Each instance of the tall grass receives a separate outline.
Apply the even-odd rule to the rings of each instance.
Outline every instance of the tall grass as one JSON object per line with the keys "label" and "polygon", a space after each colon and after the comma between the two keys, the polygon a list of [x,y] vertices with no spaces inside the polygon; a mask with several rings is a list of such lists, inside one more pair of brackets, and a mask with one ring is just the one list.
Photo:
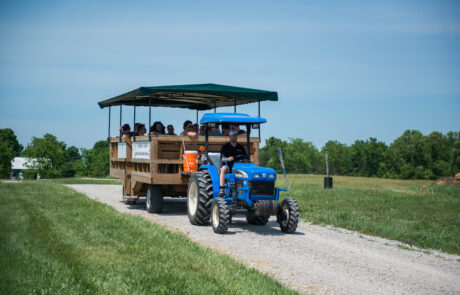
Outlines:
{"label": "tall grass", "polygon": [[[318,224],[327,224],[399,241],[418,247],[437,249],[450,253],[460,254],[460,187],[452,187],[432,185],[430,181],[411,181],[353,177],[334,177],[334,189],[324,190],[322,186],[323,176],[290,175],[291,189],[284,197],[295,197],[299,203],[301,219]],[[283,186],[283,179],[278,179],[278,185]]]}
{"label": "tall grass", "polygon": [[0,184],[0,294],[290,294],[294,292],[284,287],[269,277],[232,260],[224,255],[220,255],[191,242],[183,235],[171,232],[137,217],[120,214],[110,207],[91,200],[83,195],[52,181],[31,182]]}

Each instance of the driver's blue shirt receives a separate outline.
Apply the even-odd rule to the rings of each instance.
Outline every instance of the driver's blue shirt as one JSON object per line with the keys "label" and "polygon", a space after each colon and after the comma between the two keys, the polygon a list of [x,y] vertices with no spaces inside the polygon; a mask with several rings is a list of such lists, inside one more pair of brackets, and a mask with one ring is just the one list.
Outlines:
{"label": "driver's blue shirt", "polygon": [[[230,157],[234,157],[238,156],[247,155],[247,153],[244,147],[241,145],[237,143],[235,147],[229,142],[221,147],[221,155],[226,158]],[[227,162],[228,165],[230,169],[232,169],[234,161],[230,162]],[[222,163],[225,165],[225,162]]]}

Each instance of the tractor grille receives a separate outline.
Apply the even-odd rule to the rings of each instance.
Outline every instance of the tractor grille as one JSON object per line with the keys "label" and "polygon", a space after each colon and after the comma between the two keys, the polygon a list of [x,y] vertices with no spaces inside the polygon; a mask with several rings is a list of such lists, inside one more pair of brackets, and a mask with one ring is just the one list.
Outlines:
{"label": "tractor grille", "polygon": [[249,183],[250,193],[252,195],[263,195],[272,196],[274,195],[274,191],[275,183],[272,181],[252,181]]}

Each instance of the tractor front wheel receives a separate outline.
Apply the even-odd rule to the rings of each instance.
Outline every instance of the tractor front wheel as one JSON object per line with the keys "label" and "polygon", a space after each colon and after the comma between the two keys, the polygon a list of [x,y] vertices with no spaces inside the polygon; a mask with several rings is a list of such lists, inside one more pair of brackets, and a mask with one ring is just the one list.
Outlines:
{"label": "tractor front wheel", "polygon": [[268,221],[270,216],[257,216],[252,212],[248,212],[246,215],[247,222],[250,224],[255,225],[266,225],[266,224]]}
{"label": "tractor front wheel", "polygon": [[201,172],[197,172],[192,174],[189,181],[187,197],[187,211],[190,222],[194,225],[206,225],[209,223],[211,212],[211,208],[213,197],[213,186],[211,178],[207,171],[203,171]]}
{"label": "tractor front wheel", "polygon": [[230,212],[228,208],[228,206],[225,200],[221,198],[216,198],[218,199],[214,199],[212,206],[212,218],[211,216],[213,230],[214,232],[219,234],[223,234],[227,232],[230,221]]}
{"label": "tractor front wheel", "polygon": [[282,201],[281,206],[279,206],[279,210],[277,216],[277,221],[280,225],[282,232],[289,233],[295,233],[298,223],[298,214],[299,216],[298,206],[296,200],[291,198],[287,198]]}

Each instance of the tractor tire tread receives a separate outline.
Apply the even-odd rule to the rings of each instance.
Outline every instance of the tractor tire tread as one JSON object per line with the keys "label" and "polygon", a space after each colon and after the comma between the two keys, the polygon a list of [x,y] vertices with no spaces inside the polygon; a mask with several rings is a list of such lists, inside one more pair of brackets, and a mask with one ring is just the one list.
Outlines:
{"label": "tractor tire tread", "polygon": [[213,222],[213,230],[215,233],[222,234],[227,233],[230,222],[231,216],[230,211],[227,204],[225,200],[221,198],[216,198],[214,201],[214,206],[218,206],[219,214],[219,223],[216,228]]}
{"label": "tractor tire tread", "polygon": [[[285,226],[280,222],[279,221],[282,232],[289,233],[294,233],[296,230],[298,223],[298,218],[299,214],[298,205],[295,199],[289,198],[285,198],[282,202],[280,207],[283,208],[287,205],[287,210],[289,210],[289,219]],[[281,220],[280,216],[278,220]]]}

